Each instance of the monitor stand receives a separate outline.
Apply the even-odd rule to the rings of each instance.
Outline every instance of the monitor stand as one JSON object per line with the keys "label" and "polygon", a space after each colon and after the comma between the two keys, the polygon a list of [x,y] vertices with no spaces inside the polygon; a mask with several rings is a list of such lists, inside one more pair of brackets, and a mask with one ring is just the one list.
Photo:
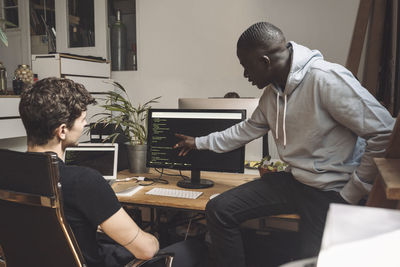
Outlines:
{"label": "monitor stand", "polygon": [[210,180],[206,179],[200,179],[200,171],[196,170],[192,170],[191,173],[191,179],[189,180],[182,180],[178,181],[177,186],[184,188],[194,189],[198,189],[212,187],[214,184],[214,182]]}

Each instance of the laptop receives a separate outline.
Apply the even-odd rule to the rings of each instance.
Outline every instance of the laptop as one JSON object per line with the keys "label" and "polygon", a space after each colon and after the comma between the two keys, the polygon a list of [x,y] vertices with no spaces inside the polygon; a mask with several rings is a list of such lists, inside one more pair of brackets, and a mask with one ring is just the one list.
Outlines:
{"label": "laptop", "polygon": [[94,169],[98,171],[102,174],[105,179],[111,181],[117,178],[118,149],[118,144],[116,143],[113,144],[109,143],[81,143],[74,147],[70,147],[66,148],[64,156],[66,166],[67,165],[73,165],[89,167]]}

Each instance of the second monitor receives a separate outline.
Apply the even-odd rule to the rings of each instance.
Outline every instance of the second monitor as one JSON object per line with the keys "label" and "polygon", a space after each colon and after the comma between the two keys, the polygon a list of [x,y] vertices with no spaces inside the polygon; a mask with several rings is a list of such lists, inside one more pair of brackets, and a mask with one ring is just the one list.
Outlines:
{"label": "second monitor", "polygon": [[[247,117],[245,118],[250,118],[252,114],[258,105],[259,98],[179,98],[178,103],[179,108],[184,109],[245,109]],[[252,141],[245,146],[246,160],[253,161],[258,161],[266,155],[270,155],[274,160],[279,158],[275,142],[273,138],[271,133],[270,133],[264,137],[261,137]]]}
{"label": "second monitor", "polygon": [[175,135],[177,133],[195,137],[204,136],[216,131],[221,131],[245,119],[246,114],[245,110],[193,110],[171,109],[150,109],[148,116],[148,127],[149,131],[148,136],[147,167],[176,169],[183,170],[191,170],[191,179],[179,181],[178,186],[189,188],[203,188],[213,186],[212,180],[200,179],[200,171],[244,172],[244,147],[225,153],[217,153],[206,150],[195,150],[191,151],[185,156],[178,156],[180,149],[173,149],[173,146],[180,141]]}

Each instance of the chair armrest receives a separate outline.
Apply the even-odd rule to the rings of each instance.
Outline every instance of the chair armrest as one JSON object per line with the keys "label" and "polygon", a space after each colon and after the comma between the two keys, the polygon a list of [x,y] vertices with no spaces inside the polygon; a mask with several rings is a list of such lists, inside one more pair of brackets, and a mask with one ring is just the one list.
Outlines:
{"label": "chair armrest", "polygon": [[152,264],[156,264],[155,263],[164,261],[164,266],[167,267],[171,267],[174,255],[174,253],[159,252],[152,258],[148,260],[142,260],[136,259],[131,262],[124,267],[151,267]]}

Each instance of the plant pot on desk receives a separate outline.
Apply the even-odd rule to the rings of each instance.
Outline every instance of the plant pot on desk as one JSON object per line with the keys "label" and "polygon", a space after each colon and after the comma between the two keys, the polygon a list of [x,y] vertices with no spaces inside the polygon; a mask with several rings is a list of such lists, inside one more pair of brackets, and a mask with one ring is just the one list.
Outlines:
{"label": "plant pot on desk", "polygon": [[275,172],[277,171],[272,171],[270,170],[266,167],[260,167],[258,168],[260,175],[261,178],[265,173],[271,172]]}
{"label": "plant pot on desk", "polygon": [[146,144],[137,144],[131,145],[133,144],[127,144],[128,152],[128,156],[129,166],[130,172],[135,173],[148,173],[150,169],[146,167],[147,146]]}

